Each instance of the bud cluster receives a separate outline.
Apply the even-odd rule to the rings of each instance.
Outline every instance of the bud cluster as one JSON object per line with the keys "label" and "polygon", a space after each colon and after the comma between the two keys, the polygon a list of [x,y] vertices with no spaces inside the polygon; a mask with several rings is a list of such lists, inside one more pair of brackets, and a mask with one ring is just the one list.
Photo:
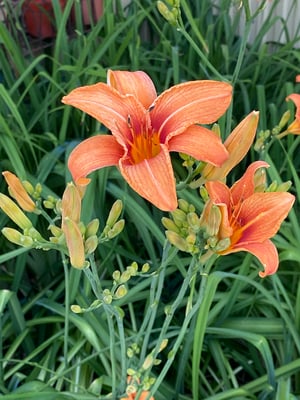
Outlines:
{"label": "bud cluster", "polygon": [[162,16],[173,26],[179,26],[180,10],[180,0],[166,0],[165,2],[161,1],[157,1],[157,7]]}
{"label": "bud cluster", "polygon": [[[117,200],[113,205],[110,212],[103,232],[98,236],[99,224],[99,219],[94,219],[85,225],[81,220],[81,211],[82,199],[84,192],[73,183],[69,183],[66,188],[61,199],[49,196],[42,202],[42,185],[38,183],[35,187],[29,181],[21,181],[17,176],[6,170],[3,175],[8,185],[8,191],[12,198],[4,194],[0,193],[0,207],[5,214],[16,224],[19,229],[8,227],[2,228],[2,233],[9,241],[23,247],[41,249],[45,250],[54,249],[61,251],[70,257],[70,262],[73,267],[80,269],[87,267],[88,265],[86,258],[95,251],[99,243],[114,238],[123,230],[125,222],[122,218],[119,220],[122,210],[122,204],[121,200]],[[50,222],[48,228],[51,234],[48,239],[43,238],[33,225],[30,218],[24,212],[31,213],[40,214]],[[116,296],[122,297],[124,290],[119,287]],[[48,214],[51,209],[54,215],[53,218]]]}
{"label": "bud cluster", "polygon": [[195,211],[195,207],[183,199],[179,199],[178,202],[179,207],[174,211],[170,213],[171,218],[162,217],[162,223],[167,230],[165,231],[166,236],[170,243],[182,251],[187,252],[191,254],[195,254],[199,253],[202,240],[201,230],[200,219]]}

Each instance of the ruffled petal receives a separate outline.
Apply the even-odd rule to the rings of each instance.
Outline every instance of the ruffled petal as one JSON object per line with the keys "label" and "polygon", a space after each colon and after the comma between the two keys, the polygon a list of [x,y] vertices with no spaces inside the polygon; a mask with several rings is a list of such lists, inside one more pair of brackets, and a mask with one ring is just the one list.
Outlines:
{"label": "ruffled petal", "polygon": [[278,253],[276,247],[270,240],[266,240],[265,242],[261,243],[244,243],[241,245],[237,244],[234,248],[229,251],[225,251],[222,253],[223,255],[237,252],[241,251],[245,251],[250,253],[257,257],[263,266],[265,271],[259,271],[259,276],[263,278],[264,277],[276,273],[279,263]]}
{"label": "ruffled petal", "polygon": [[141,71],[129,72],[131,71],[115,71],[109,70],[107,76],[107,80],[109,85],[114,88],[119,92],[124,95],[131,94],[137,98],[147,110],[157,96],[156,90],[152,80],[145,72]]}
{"label": "ruffled petal", "polygon": [[[119,143],[125,146],[127,145],[127,141],[131,139],[131,128],[138,132],[147,124],[146,119],[146,110],[136,98],[132,95],[122,95],[116,90],[104,83],[98,83],[93,85],[78,87],[62,98],[62,102],[66,104],[71,105],[90,115],[106,126],[114,135],[118,139]],[[149,115],[147,117],[149,122]]]}
{"label": "ruffled petal", "polygon": [[242,160],[249,150],[253,142],[255,135],[257,127],[259,116],[259,112],[252,112],[245,118],[241,122],[232,132],[225,141],[224,145],[228,152],[229,156],[225,162],[219,167],[215,167],[209,164],[205,166],[202,172],[203,177],[208,180],[221,180],[225,179],[229,172]]}
{"label": "ruffled petal", "polygon": [[231,188],[231,194],[234,205],[239,203],[247,198],[253,194],[255,189],[255,183],[254,176],[256,172],[259,168],[268,168],[270,165],[263,161],[257,161],[250,164],[243,176],[237,181],[234,184]]}
{"label": "ruffled petal", "polygon": [[114,165],[118,165],[119,161],[124,155],[124,150],[114,137],[109,135],[97,135],[85,140],[75,147],[71,153],[68,162],[68,166],[73,178],[75,182],[82,178],[87,176],[91,172],[101,168]]}
{"label": "ruffled petal", "polygon": [[206,124],[214,122],[226,111],[231,101],[232,93],[232,86],[223,82],[205,81],[192,81],[176,85],[165,91],[154,101],[150,114],[154,130],[160,133],[162,143],[169,137],[179,133],[186,129],[187,127],[197,123]]}
{"label": "ruffled petal", "polygon": [[240,238],[239,243],[247,242],[262,242],[274,236],[279,229],[281,224],[288,214],[293,205],[295,198],[292,194],[285,192],[272,192],[268,193],[255,193],[244,201],[243,202],[239,210],[238,220],[243,227],[242,237]]}
{"label": "ruffled petal", "polygon": [[221,141],[221,139],[213,132],[203,127],[193,125],[188,128],[181,134],[171,137],[167,144],[170,151],[182,152],[191,156],[198,160],[208,162],[214,165],[220,165],[228,158],[228,153]]}
{"label": "ruffled petal", "polygon": [[128,183],[138,194],[146,199],[160,209],[166,211],[171,211],[176,209],[177,205],[176,187],[169,153],[165,146],[162,145],[160,153],[156,156],[150,159],[146,159],[137,164],[131,164],[125,159],[121,160],[120,165],[120,170],[124,178]]}

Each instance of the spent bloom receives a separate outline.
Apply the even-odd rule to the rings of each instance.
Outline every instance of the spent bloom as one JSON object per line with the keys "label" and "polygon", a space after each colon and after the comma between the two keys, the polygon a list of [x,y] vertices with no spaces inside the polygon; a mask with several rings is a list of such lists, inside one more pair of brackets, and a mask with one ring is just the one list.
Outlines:
{"label": "spent bloom", "polygon": [[101,83],[77,88],[63,98],[62,102],[76,107],[97,119],[111,131],[112,135],[96,135],[81,142],[71,153],[68,165],[74,180],[77,184],[85,180],[87,175],[100,168],[113,165],[118,166],[123,177],[136,192],[162,210],[174,210],[177,206],[176,186],[169,152],[180,152],[219,167],[227,159],[228,153],[218,136],[207,128],[197,124],[209,124],[215,122],[227,109],[231,101],[232,87],[225,82],[199,80],[182,83],[170,88],[157,96],[154,84],[145,72],[113,71],[109,70],[107,84]]}
{"label": "spent bloom", "polygon": [[[216,236],[216,247],[214,251],[222,255],[243,251],[249,252],[258,258],[264,267],[264,271],[258,273],[262,277],[275,273],[277,270],[279,261],[277,249],[270,239],[277,233],[283,220],[285,219],[293,205],[295,199],[292,194],[285,192],[261,192],[261,179],[255,180],[255,174],[261,168],[269,166],[265,161],[257,161],[250,165],[243,176],[230,188],[223,183],[218,181],[207,182],[205,186],[209,195],[209,200],[206,204],[203,215],[206,217],[202,220],[202,226],[209,225]],[[210,220],[210,215],[213,211],[212,219]],[[211,220],[215,226],[211,227]]]}

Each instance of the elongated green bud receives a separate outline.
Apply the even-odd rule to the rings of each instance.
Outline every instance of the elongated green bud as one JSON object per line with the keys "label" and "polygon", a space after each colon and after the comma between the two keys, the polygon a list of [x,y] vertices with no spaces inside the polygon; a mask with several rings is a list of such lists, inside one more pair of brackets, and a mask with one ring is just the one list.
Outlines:
{"label": "elongated green bud", "polygon": [[121,200],[119,199],[118,198],[113,204],[106,222],[106,225],[110,227],[111,228],[114,226],[121,214],[123,208],[123,204]]}
{"label": "elongated green bud", "polygon": [[170,243],[182,251],[187,251],[187,243],[180,235],[175,232],[171,231],[166,231],[166,236]]}

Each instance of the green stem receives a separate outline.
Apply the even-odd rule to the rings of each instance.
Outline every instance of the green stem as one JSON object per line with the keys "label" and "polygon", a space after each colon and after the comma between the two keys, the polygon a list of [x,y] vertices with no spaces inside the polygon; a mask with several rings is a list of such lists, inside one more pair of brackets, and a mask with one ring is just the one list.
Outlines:
{"label": "green stem", "polygon": [[68,261],[63,252],[61,252],[62,261],[64,270],[65,284],[65,312],[64,333],[64,355],[65,369],[69,368],[68,367],[68,346],[69,326],[69,320],[70,300],[70,296],[69,275],[69,271],[68,267],[69,267]]}

